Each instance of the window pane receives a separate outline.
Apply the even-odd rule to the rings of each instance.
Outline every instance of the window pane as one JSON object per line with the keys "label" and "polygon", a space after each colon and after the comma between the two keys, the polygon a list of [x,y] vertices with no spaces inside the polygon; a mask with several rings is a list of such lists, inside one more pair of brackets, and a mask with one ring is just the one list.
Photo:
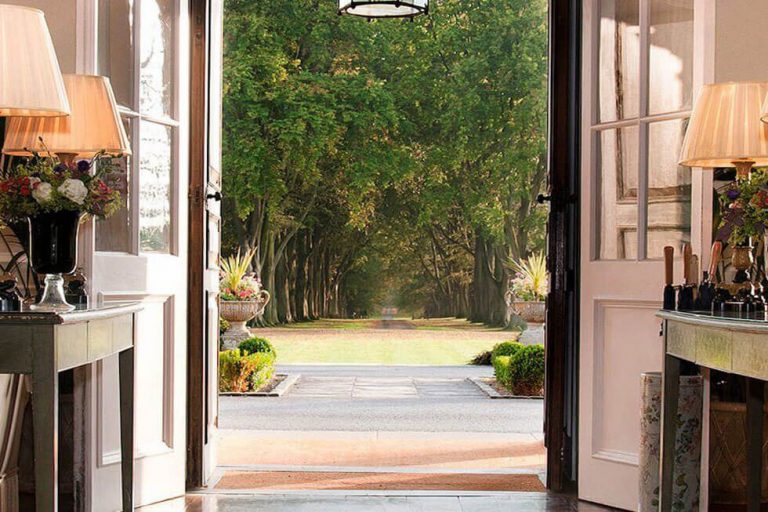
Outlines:
{"label": "window pane", "polygon": [[134,0],[99,0],[98,9],[98,62],[99,74],[110,77],[116,100],[119,104],[131,108],[135,108],[133,101],[134,82],[133,65],[134,60],[133,17]]}
{"label": "window pane", "polygon": [[649,183],[648,198],[647,258],[658,259],[663,256],[663,247],[670,244],[679,252],[682,248],[682,242],[690,242],[691,194],[691,169],[676,164],[688,120],[684,119],[649,124],[649,166],[648,177]]}
{"label": "window pane", "polygon": [[171,240],[172,140],[173,135],[171,127],[145,121],[140,124],[139,164],[140,168],[140,186],[139,205],[140,227],[139,238],[141,252],[170,252]]}
{"label": "window pane", "polygon": [[[130,207],[130,179],[131,158],[127,156],[122,158],[113,160],[113,171],[104,178],[109,186],[120,193],[120,209],[107,219],[96,220],[95,236],[96,250],[101,251],[124,252],[131,252],[132,217]],[[131,134],[131,120],[123,119],[126,132],[130,140]]]}
{"label": "window pane", "polygon": [[654,114],[682,110],[691,108],[693,59],[693,0],[652,0],[651,4],[649,66],[649,113]]}
{"label": "window pane", "polygon": [[604,122],[636,117],[638,113],[639,97],[639,66],[640,48],[639,25],[639,6],[637,0],[599,0],[599,60],[598,64],[599,118],[600,122]]}
{"label": "window pane", "polygon": [[600,131],[597,136],[597,174],[596,178],[597,212],[597,255],[599,259],[637,259],[637,212],[638,154],[638,126],[631,126],[623,128]]}
{"label": "window pane", "polygon": [[173,43],[174,39],[173,21],[175,17],[174,6],[175,0],[148,0],[141,3],[141,23],[140,60],[141,64],[140,81],[140,109],[142,113],[169,117],[173,116],[172,107],[172,92],[174,61]]}

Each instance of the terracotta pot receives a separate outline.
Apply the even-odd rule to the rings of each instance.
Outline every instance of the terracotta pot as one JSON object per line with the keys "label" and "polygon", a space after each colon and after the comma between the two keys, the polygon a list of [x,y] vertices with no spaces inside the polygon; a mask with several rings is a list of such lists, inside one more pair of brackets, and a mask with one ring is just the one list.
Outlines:
{"label": "terracotta pot", "polygon": [[219,308],[220,316],[225,320],[229,322],[230,326],[222,335],[222,344],[225,349],[229,349],[236,348],[240,342],[251,337],[251,333],[245,324],[258,315],[262,314],[266,305],[269,301],[270,297],[268,291],[262,290],[259,295],[258,299],[254,301],[221,301]]}
{"label": "terracotta pot", "polygon": [[527,322],[532,323],[545,323],[545,314],[546,310],[544,301],[516,301],[512,303],[512,310]]}

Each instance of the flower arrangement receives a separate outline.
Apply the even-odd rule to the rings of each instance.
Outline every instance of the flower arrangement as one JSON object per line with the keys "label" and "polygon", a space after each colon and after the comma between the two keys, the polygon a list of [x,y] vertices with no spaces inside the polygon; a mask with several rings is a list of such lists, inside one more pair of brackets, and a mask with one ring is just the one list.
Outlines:
{"label": "flower arrangement", "polygon": [[18,221],[44,213],[52,213],[62,211],[77,211],[97,217],[107,217],[119,207],[120,194],[107,185],[103,177],[112,170],[112,158],[104,153],[99,153],[91,159],[65,163],[55,156],[43,156],[34,152],[32,157],[17,165],[6,175],[0,178],[0,218],[6,222]]}
{"label": "flower arrangement", "polygon": [[538,253],[530,256],[527,260],[511,261],[511,266],[516,275],[510,281],[512,291],[516,299],[523,301],[542,301],[548,292],[548,274],[546,268],[546,260],[543,253]]}
{"label": "flower arrangement", "polygon": [[749,239],[762,237],[768,225],[768,170],[760,169],[752,172],[750,179],[738,180],[727,185],[719,194],[722,216],[716,237],[719,241],[727,241],[729,245],[736,246],[748,243]]}
{"label": "flower arrangement", "polygon": [[248,273],[248,269],[256,251],[250,250],[243,254],[238,250],[238,254],[222,259],[221,264],[220,297],[224,301],[255,301],[262,297],[262,288],[259,279]]}

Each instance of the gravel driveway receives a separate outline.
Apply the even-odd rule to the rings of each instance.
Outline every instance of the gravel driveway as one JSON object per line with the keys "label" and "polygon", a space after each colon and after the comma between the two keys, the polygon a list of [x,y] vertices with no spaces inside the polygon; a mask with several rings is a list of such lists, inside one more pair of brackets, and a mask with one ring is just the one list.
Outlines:
{"label": "gravel driveway", "polygon": [[472,376],[487,376],[492,373],[490,367],[458,366],[377,366],[355,365],[332,366],[324,365],[283,365],[277,370],[282,373],[299,373],[302,377],[292,391],[279,398],[235,397],[221,397],[219,426],[224,429],[257,430],[368,431],[450,432],[541,433],[543,422],[543,401],[534,399],[506,400],[491,400],[465,378]]}

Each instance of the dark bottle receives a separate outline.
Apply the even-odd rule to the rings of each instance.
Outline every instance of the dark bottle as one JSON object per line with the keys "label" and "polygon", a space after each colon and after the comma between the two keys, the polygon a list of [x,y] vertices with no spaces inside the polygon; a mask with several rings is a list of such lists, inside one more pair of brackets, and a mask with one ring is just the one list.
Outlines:
{"label": "dark bottle", "polygon": [[0,312],[13,312],[21,310],[21,299],[17,290],[17,281],[15,276],[9,273],[0,274]]}

